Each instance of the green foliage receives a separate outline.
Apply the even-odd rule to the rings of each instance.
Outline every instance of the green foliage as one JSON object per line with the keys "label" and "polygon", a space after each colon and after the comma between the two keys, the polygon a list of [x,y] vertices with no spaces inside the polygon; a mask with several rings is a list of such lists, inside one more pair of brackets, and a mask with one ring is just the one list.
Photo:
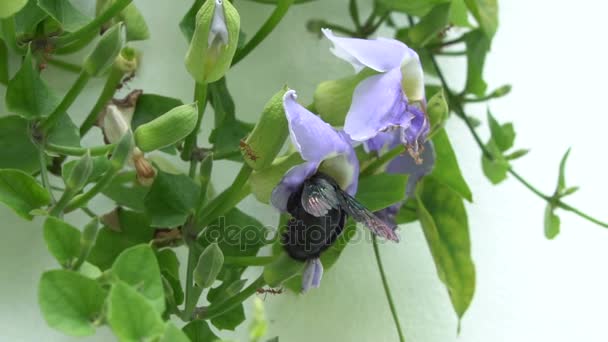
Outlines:
{"label": "green foliage", "polygon": [[15,213],[24,218],[29,220],[33,219],[30,213],[33,209],[38,209],[50,203],[50,197],[48,192],[31,176],[19,170],[7,169],[2,169],[0,172],[0,202],[12,209]]}
{"label": "green foliage", "polygon": [[183,332],[187,335],[191,342],[203,342],[214,341],[219,339],[211,330],[206,322],[201,320],[194,320],[186,325],[182,328]]}
{"label": "green foliage", "polygon": [[99,76],[110,68],[116,58],[119,54],[124,44],[124,34],[123,30],[124,28],[122,23],[118,23],[106,31],[102,36],[93,50],[85,59],[82,67],[85,72],[92,76]]}
{"label": "green foliage", "polygon": [[467,61],[467,75],[465,91],[473,94],[479,97],[484,95],[487,88],[487,84],[483,78],[483,70],[486,56],[490,48],[490,40],[480,29],[468,32],[465,37]]}
{"label": "green foliage", "polygon": [[378,211],[402,200],[405,195],[405,189],[407,184],[408,176],[403,174],[377,174],[368,177],[362,178],[359,183],[356,199],[367,208],[372,211]]}
{"label": "green foliage", "polygon": [[377,0],[378,4],[388,10],[403,12],[410,15],[417,16],[421,17],[426,15],[434,8],[441,4],[448,3],[451,1],[449,0],[415,0],[411,1],[391,0]]}
{"label": "green foliage", "polygon": [[85,15],[73,6],[69,0],[38,0],[38,7],[40,8],[61,25],[62,29],[68,32],[72,32],[77,30],[88,23],[92,19]]}
{"label": "green foliage", "polygon": [[191,342],[191,341],[185,333],[174,325],[174,324],[170,322],[166,324],[165,331],[163,335],[160,340],[160,342]]}
{"label": "green foliage", "polygon": [[449,3],[440,4],[432,8],[429,13],[424,16],[416,25],[408,29],[408,34],[409,40],[414,47],[421,47],[427,45],[434,38],[447,26],[449,19],[451,5]]}
{"label": "green foliage", "polygon": [[0,119],[0,130],[3,134],[0,134],[0,168],[5,168],[18,169],[27,173],[34,173],[40,169],[40,165],[38,155],[38,150],[30,138],[29,126],[28,121],[18,116],[5,116]]}
{"label": "green foliage", "polygon": [[488,110],[488,122],[491,134],[491,137],[485,147],[490,156],[482,154],[482,168],[486,176],[493,184],[497,184],[503,181],[507,176],[510,167],[509,160],[514,160],[526,154],[528,150],[518,150],[506,155],[504,154],[513,147],[516,134],[512,123],[500,124],[492,115]]}
{"label": "green foliage", "polygon": [[489,39],[492,39],[497,30],[498,24],[498,0],[464,0],[467,6],[477,21],[480,26],[482,30]]}
{"label": "green foliage", "polygon": [[212,286],[222,268],[224,260],[223,254],[217,243],[214,242],[207,246],[200,255],[196,266],[194,269],[194,279],[196,284],[200,287],[204,289]]}
{"label": "green foliage", "polygon": [[27,0],[5,0],[0,3],[0,18],[6,18],[16,13],[27,4]]}
{"label": "green foliage", "polygon": [[462,175],[454,152],[445,129],[440,129],[435,135],[432,140],[434,145],[436,157],[435,166],[431,174],[436,180],[442,183],[450,188],[462,197],[472,203],[472,193]]}
{"label": "green foliage", "polygon": [[80,231],[76,228],[61,220],[54,217],[48,217],[44,225],[43,234],[48,250],[52,254],[62,267],[69,268],[80,254],[81,245],[80,247],[81,234]]}
{"label": "green foliage", "polygon": [[145,211],[149,218],[152,226],[157,227],[175,227],[183,224],[191,213],[196,203],[199,193],[198,187],[194,181],[185,175],[175,175],[159,171],[151,187],[144,200]]}

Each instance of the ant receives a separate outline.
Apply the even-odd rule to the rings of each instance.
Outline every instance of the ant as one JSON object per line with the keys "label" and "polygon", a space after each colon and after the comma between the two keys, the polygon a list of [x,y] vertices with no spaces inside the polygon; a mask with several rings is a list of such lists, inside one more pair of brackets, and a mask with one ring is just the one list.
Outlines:
{"label": "ant", "polygon": [[241,139],[239,143],[239,145],[241,149],[245,153],[247,157],[253,161],[255,161],[259,158],[258,157],[254,152],[250,146],[243,140],[245,139]]}
{"label": "ant", "polygon": [[123,86],[126,86],[128,82],[130,82],[136,76],[135,72],[131,72],[131,73],[125,76],[117,86],[116,89],[119,90],[123,88]]}
{"label": "ant", "polygon": [[260,294],[264,294],[264,300],[266,300],[266,297],[268,293],[275,295],[282,294],[284,290],[283,289],[283,288],[276,289],[270,288],[260,288],[256,290],[256,293]]}

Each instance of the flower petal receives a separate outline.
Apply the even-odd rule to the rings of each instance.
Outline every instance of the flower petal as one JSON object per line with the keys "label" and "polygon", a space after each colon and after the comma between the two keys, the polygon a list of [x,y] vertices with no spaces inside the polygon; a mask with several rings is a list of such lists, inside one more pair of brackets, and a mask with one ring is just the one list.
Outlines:
{"label": "flower petal", "polygon": [[340,135],[337,131],[319,117],[306,109],[296,101],[297,97],[295,90],[288,90],[285,94],[283,99],[284,107],[288,121],[291,139],[305,161],[318,163],[329,156],[346,152],[351,147]]}
{"label": "flower petal", "polygon": [[210,0],[215,2],[214,13],[209,31],[208,40],[208,48],[215,44],[220,44],[227,45],[229,40],[229,35],[228,30],[226,24],[224,13],[223,0]]}
{"label": "flower petal", "polygon": [[319,259],[315,258],[307,261],[305,268],[302,275],[302,283],[301,292],[304,293],[313,288],[318,288],[320,285],[323,273],[323,267]]}
{"label": "flower petal", "polygon": [[276,208],[283,212],[287,212],[287,203],[292,193],[298,190],[304,181],[315,173],[319,165],[318,163],[312,162],[307,162],[293,167],[286,173],[279,183],[273,190],[271,196],[271,204]]}
{"label": "flower petal", "polygon": [[422,110],[417,107],[413,105],[407,105],[407,111],[414,117],[411,121],[409,126],[403,130],[402,141],[405,144],[412,147],[413,151],[417,153],[420,146],[425,142],[430,129],[429,121],[425,114]]}
{"label": "flower petal", "polygon": [[404,62],[401,68],[402,76],[403,74],[402,87],[410,102],[426,102],[425,97],[424,72],[418,55],[415,51],[411,50]]}
{"label": "flower petal", "polygon": [[380,153],[385,146],[391,149],[395,147],[401,143],[401,135],[400,130],[393,130],[395,129],[384,132],[380,132],[374,137],[364,142],[364,150],[368,153],[375,152]]}
{"label": "flower petal", "polygon": [[365,141],[375,136],[381,131],[385,130],[391,126],[398,126],[407,127],[412,116],[405,111],[407,104],[407,100],[401,88],[401,73],[398,68],[386,73],[371,76],[361,82],[356,88],[353,94],[353,100],[345,121],[344,131],[354,140],[359,141]]}
{"label": "flower petal", "polygon": [[406,189],[406,197],[414,197],[416,185],[422,177],[430,173],[433,169],[435,162],[435,154],[433,145],[430,140],[423,144],[424,148],[421,157],[423,161],[422,164],[417,164],[414,158],[408,154],[405,153],[396,157],[387,165],[386,172],[394,174],[409,174],[408,183]]}
{"label": "flower petal", "polygon": [[370,39],[348,38],[335,36],[331,30],[327,29],[322,29],[323,34],[333,43],[332,53],[336,56],[352,64],[358,74],[364,67],[368,67],[379,72],[385,72],[400,67],[403,61],[412,51],[403,43],[397,40],[384,38]]}

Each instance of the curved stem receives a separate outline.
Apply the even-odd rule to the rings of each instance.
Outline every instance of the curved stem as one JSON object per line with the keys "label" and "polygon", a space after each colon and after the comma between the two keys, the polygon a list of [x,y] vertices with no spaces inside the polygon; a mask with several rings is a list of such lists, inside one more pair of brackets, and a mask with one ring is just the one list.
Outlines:
{"label": "curved stem", "polygon": [[196,266],[200,252],[197,252],[195,248],[189,246],[189,252],[187,262],[187,271],[185,288],[185,300],[183,316],[184,321],[190,321],[193,313],[195,309],[199,298],[202,292],[202,288],[195,286],[193,278],[194,269]]}
{"label": "curved stem", "polygon": [[276,259],[276,257],[270,256],[248,256],[240,257],[228,256],[224,256],[224,262],[225,264],[241,266],[264,266],[270,263]]}
{"label": "curved stem", "polygon": [[184,140],[184,146],[181,155],[182,160],[187,161],[196,164],[196,161],[192,159],[192,154],[194,150],[197,146],[197,138],[200,130],[201,124],[203,119],[206,106],[207,98],[207,84],[197,82],[195,85],[194,96],[195,100],[197,103],[198,116],[195,128]]}
{"label": "curved stem", "polygon": [[82,71],[72,86],[68,91],[60,103],[50,115],[42,122],[41,127],[43,131],[48,133],[51,128],[55,125],[60,118],[67,110],[72,104],[77,97],[82,91],[90,79],[90,75],[86,72]]}
{"label": "curved stem", "polygon": [[46,157],[43,148],[39,146],[39,152],[40,170],[41,180],[43,185],[47,190],[49,194],[51,201],[53,205],[57,202],[56,201],[52,191],[51,185],[49,180],[47,167],[46,162]]}
{"label": "curved stem", "polygon": [[53,65],[68,72],[79,73],[81,72],[82,68],[80,65],[75,64],[55,58],[50,57],[46,59],[46,60],[48,64]]}
{"label": "curved stem", "polygon": [[90,33],[100,29],[103,24],[104,24],[117,15],[133,1],[131,0],[117,0],[111,5],[102,13],[96,17],[90,22],[78,30],[74,32],[65,35],[58,38],[56,42],[57,46],[65,46],[77,41],[83,38],[86,38]]}
{"label": "curved stem", "polygon": [[599,220],[565,203],[560,200],[556,204],[556,206],[562,209],[572,212],[580,217],[581,217],[591,222],[603,227],[608,228],[608,223]]}
{"label": "curved stem", "polygon": [[405,338],[401,327],[399,322],[399,318],[396,309],[389,286],[378,249],[377,240],[374,235],[372,238],[372,243],[375,256],[384,289],[391,312],[397,331],[400,341],[404,342]]}
{"label": "curved stem", "polygon": [[80,128],[80,133],[81,137],[85,135],[93,126],[97,120],[99,114],[103,109],[107,103],[111,100],[114,95],[116,91],[117,87],[121,81],[125,73],[124,71],[115,65],[110,69],[110,71],[103,89],[94,106],[91,110],[82,124]]}
{"label": "curved stem", "polygon": [[69,202],[65,208],[65,213],[70,212],[82,206],[87,205],[88,201],[105,189],[110,183],[118,171],[112,168],[107,171],[97,183],[89,190],[75,197]]}
{"label": "curved stem", "polygon": [[98,156],[107,154],[115,148],[115,144],[111,144],[102,146],[98,146],[89,148],[84,148],[65,146],[58,145],[50,143],[45,143],[45,150],[51,152],[63,155],[74,156],[81,156],[87,153],[87,151],[93,156]]}
{"label": "curved stem", "polygon": [[274,29],[282,19],[294,1],[295,0],[279,0],[276,7],[269,17],[252,38],[251,40],[247,42],[243,48],[236,51],[235,55],[232,61],[232,65],[236,65],[241,60],[245,57],[265,39]]}
{"label": "curved stem", "polygon": [[260,275],[255,281],[242,291],[226,300],[217,304],[211,304],[201,318],[206,319],[212,319],[223,314],[237,306],[256,293],[257,289],[263,287],[266,283],[262,275]]}

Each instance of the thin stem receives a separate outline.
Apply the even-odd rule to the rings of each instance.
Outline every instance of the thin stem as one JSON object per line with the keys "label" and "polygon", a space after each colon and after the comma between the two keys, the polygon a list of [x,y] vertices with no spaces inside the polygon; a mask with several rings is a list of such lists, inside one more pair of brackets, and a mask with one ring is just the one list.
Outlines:
{"label": "thin stem", "polygon": [[199,161],[192,159],[194,160],[191,160],[189,168],[189,177],[194,179],[196,177],[196,173],[198,162]]}
{"label": "thin stem", "polygon": [[457,44],[465,41],[466,39],[466,35],[463,35],[459,37],[454,39],[441,42],[436,44],[432,44],[427,47],[432,50],[442,48],[448,46]]}
{"label": "thin stem", "polygon": [[271,256],[250,256],[242,257],[224,256],[224,262],[225,264],[241,266],[264,266],[270,263],[276,259],[275,257]]}
{"label": "thin stem", "polygon": [[93,212],[93,211],[86,207],[81,207],[80,210],[81,210],[88,216],[92,218],[98,217],[97,216],[97,214]]}
{"label": "thin stem", "polygon": [[440,52],[436,52],[435,55],[446,56],[461,56],[466,55],[466,51],[438,51]]}
{"label": "thin stem", "polygon": [[565,203],[560,200],[556,204],[559,208],[572,212],[581,217],[591,222],[603,227],[608,228],[608,223],[599,220]]}
{"label": "thin stem", "polygon": [[54,197],[49,179],[46,161],[46,156],[42,147],[39,147],[39,152],[40,170],[41,180],[43,185],[47,190],[49,194],[51,201],[53,205],[56,203],[55,197]]}
{"label": "thin stem", "polygon": [[392,296],[388,283],[381,259],[378,247],[377,242],[376,236],[372,236],[372,243],[375,256],[384,289],[391,312],[398,334],[400,342],[404,342],[405,338],[401,327],[399,322],[399,318],[396,309]]}
{"label": "thin stem", "polygon": [[324,21],[320,23],[323,28],[327,28],[333,31],[345,34],[346,35],[354,37],[358,37],[361,35],[356,31],[354,31],[347,28],[343,26],[326,22],[324,22]]}
{"label": "thin stem", "polygon": [[242,49],[237,50],[231,64],[235,65],[245,57],[263,41],[274,29],[279,23],[287,12],[294,0],[279,0],[274,10],[266,21],[255,34],[250,41],[248,41]]}
{"label": "thin stem", "polygon": [[242,291],[226,300],[217,304],[213,304],[209,306],[205,313],[203,319],[212,319],[223,314],[237,306],[256,293],[257,290],[267,284],[266,283],[262,275],[255,280],[255,281]]}
{"label": "thin stem", "polygon": [[82,69],[83,68],[79,65],[51,57],[50,57],[46,59],[47,63],[55,66],[66,71],[76,73],[80,73]]}
{"label": "thin stem", "polygon": [[104,24],[117,15],[127,6],[133,1],[131,0],[117,0],[111,5],[102,13],[87,24],[75,32],[69,33],[65,35],[58,38],[56,42],[57,46],[65,46],[77,41],[81,39],[86,37],[93,32],[98,31],[101,27]]}
{"label": "thin stem", "polygon": [[198,261],[198,257],[201,252],[197,252],[195,248],[189,246],[189,251],[187,263],[187,268],[185,296],[185,303],[184,310],[182,318],[186,321],[190,321],[201,293],[202,293],[202,289],[198,287],[194,284],[193,276],[194,270]]}
{"label": "thin stem", "polygon": [[207,84],[198,82],[195,84],[194,97],[197,103],[198,117],[195,129],[186,137],[184,141],[184,145],[181,156],[182,160],[187,161],[192,161],[192,154],[195,148],[197,148],[197,138],[200,130],[201,124],[203,119],[206,106],[207,98]]}
{"label": "thin stem", "polygon": [[93,107],[80,127],[80,134],[82,138],[93,126],[97,120],[98,116],[106,105],[113,97],[116,92],[117,87],[120,83],[125,73],[122,69],[114,65],[110,70],[102,91]]}
{"label": "thin stem", "polygon": [[68,204],[72,198],[75,194],[75,192],[71,189],[67,188],[63,193],[59,200],[54,204],[49,213],[50,216],[59,217],[61,217],[63,213],[64,209]]}
{"label": "thin stem", "polygon": [[91,199],[105,189],[110,183],[116,174],[117,170],[110,168],[94,186],[89,190],[79,195],[74,197],[68,204],[65,209],[65,213],[70,212],[87,204],[90,199]]}
{"label": "thin stem", "polygon": [[357,0],[350,0],[349,3],[349,12],[352,20],[358,32],[361,29],[361,25],[358,7],[357,2]]}
{"label": "thin stem", "polygon": [[82,71],[79,75],[76,80],[72,86],[68,91],[60,103],[50,115],[42,122],[41,127],[43,131],[48,133],[51,128],[55,125],[60,118],[67,110],[73,103],[76,98],[82,91],[90,79],[90,75],[86,72]]}
{"label": "thin stem", "polygon": [[56,153],[62,155],[77,156],[81,156],[89,152],[91,156],[98,156],[107,154],[115,148],[115,144],[104,145],[102,146],[97,146],[89,148],[84,148],[65,146],[58,145],[46,142],[45,146],[45,150],[51,152]]}

